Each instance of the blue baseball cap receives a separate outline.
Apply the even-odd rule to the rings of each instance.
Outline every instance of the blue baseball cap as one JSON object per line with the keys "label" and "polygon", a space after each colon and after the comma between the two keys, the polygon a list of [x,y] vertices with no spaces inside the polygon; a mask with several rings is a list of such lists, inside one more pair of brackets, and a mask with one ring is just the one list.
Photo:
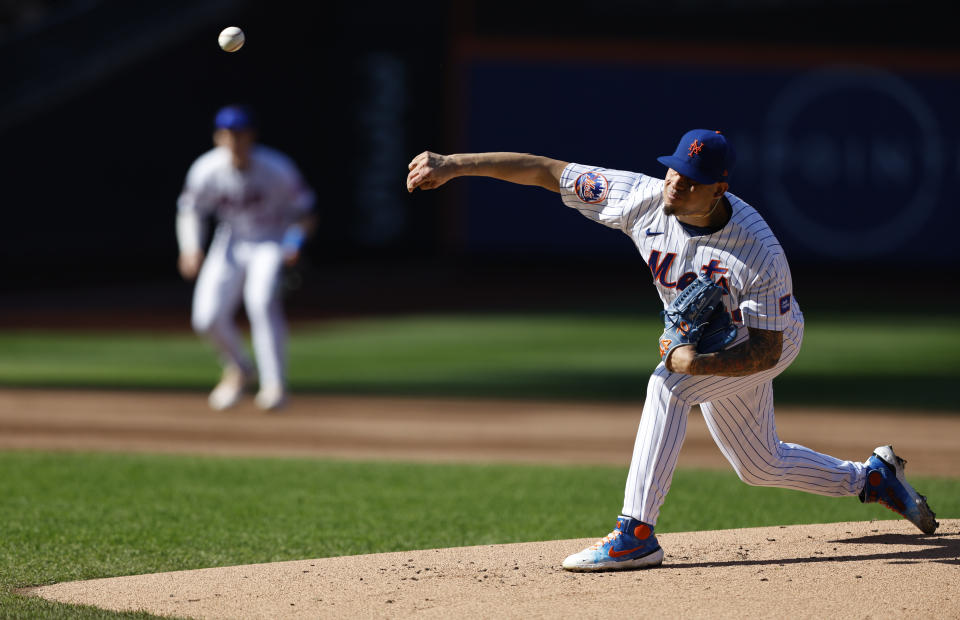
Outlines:
{"label": "blue baseball cap", "polygon": [[660,163],[700,183],[709,184],[728,181],[735,162],[735,154],[732,147],[723,135],[718,131],[702,129],[694,129],[686,133],[681,139],[673,155],[657,157]]}
{"label": "blue baseball cap", "polygon": [[256,126],[255,119],[252,110],[246,106],[236,105],[229,105],[220,109],[215,116],[214,124],[217,129],[239,130],[254,129]]}

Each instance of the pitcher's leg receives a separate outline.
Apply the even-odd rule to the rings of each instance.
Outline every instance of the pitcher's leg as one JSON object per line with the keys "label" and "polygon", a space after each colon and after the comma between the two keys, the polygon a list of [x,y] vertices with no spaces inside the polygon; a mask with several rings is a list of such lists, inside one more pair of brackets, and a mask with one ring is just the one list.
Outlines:
{"label": "pitcher's leg", "polygon": [[622,514],[632,517],[652,526],[656,524],[660,509],[669,490],[680,449],[684,440],[690,404],[677,398],[673,384],[684,376],[668,372],[661,363],[654,372],[649,381],[644,405],[627,480]]}
{"label": "pitcher's leg", "polygon": [[654,533],[660,508],[669,490],[679,451],[685,435],[689,404],[674,395],[675,382],[682,380],[683,375],[670,374],[661,363],[650,378],[627,481],[622,515],[617,518],[616,527],[611,533],[590,547],[565,559],[562,567],[575,571],[598,571],[657,566],[663,562],[664,553]]}
{"label": "pitcher's leg", "polygon": [[730,397],[701,403],[700,407],[710,433],[741,479],[748,484],[793,489],[828,496],[840,496],[857,495],[864,486],[865,468],[864,463],[842,460],[815,451],[800,445],[779,441],[775,426],[772,383],[767,382]]}

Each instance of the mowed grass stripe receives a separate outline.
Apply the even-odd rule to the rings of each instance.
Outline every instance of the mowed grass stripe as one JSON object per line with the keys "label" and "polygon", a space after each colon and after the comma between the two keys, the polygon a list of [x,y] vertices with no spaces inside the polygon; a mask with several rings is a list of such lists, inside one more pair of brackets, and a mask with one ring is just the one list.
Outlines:
{"label": "mowed grass stripe", "polygon": [[[347,393],[635,400],[642,400],[648,375],[658,360],[655,344],[661,328],[655,317],[538,315],[461,315],[399,317],[294,325],[289,353],[290,383],[294,390]],[[816,402],[905,407],[956,409],[951,387],[960,377],[960,325],[934,318],[907,329],[890,318],[821,318],[807,324],[805,345],[796,363],[776,381],[780,402],[805,403]],[[214,354],[206,343],[185,330],[177,333],[24,331],[0,333],[0,385],[172,389],[208,389],[220,374]]]}

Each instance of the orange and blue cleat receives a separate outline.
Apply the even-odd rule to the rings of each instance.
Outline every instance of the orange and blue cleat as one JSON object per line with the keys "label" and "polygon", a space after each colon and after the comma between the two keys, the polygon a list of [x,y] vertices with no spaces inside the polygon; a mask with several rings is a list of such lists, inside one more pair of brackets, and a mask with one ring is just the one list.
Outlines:
{"label": "orange and blue cleat", "polygon": [[877,448],[865,464],[867,468],[866,482],[859,496],[862,503],[879,503],[906,518],[926,534],[933,534],[939,525],[935,518],[935,514],[927,504],[926,498],[915,491],[905,479],[904,468],[906,461],[894,454],[892,446],[882,446]]}
{"label": "orange and blue cleat", "polygon": [[654,533],[654,527],[631,517],[619,516],[614,531],[590,547],[565,559],[562,565],[564,569],[572,571],[604,571],[643,568],[657,566],[663,563],[664,553]]}

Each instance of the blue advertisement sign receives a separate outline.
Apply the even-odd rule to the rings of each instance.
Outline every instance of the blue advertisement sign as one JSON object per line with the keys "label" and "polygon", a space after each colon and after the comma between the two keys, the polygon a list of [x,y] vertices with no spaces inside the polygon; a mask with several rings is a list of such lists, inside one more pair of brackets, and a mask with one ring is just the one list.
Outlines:
{"label": "blue advertisement sign", "polygon": [[[949,248],[948,217],[957,210],[952,190],[960,179],[960,62],[931,68],[903,63],[892,69],[860,60],[857,64],[825,61],[779,64],[770,56],[753,65],[646,62],[642,59],[543,57],[531,59],[467,56],[462,63],[462,151],[526,151],[567,161],[635,171],[662,178],[665,171],[655,157],[672,153],[680,136],[690,128],[722,129],[738,152],[730,190],[762,212],[793,261],[868,261],[881,258],[944,258]],[[632,247],[625,235],[604,229],[562,206],[557,196],[540,189],[521,189],[500,182],[470,180],[461,193],[460,241],[468,251],[529,251],[563,253],[627,253]]]}

